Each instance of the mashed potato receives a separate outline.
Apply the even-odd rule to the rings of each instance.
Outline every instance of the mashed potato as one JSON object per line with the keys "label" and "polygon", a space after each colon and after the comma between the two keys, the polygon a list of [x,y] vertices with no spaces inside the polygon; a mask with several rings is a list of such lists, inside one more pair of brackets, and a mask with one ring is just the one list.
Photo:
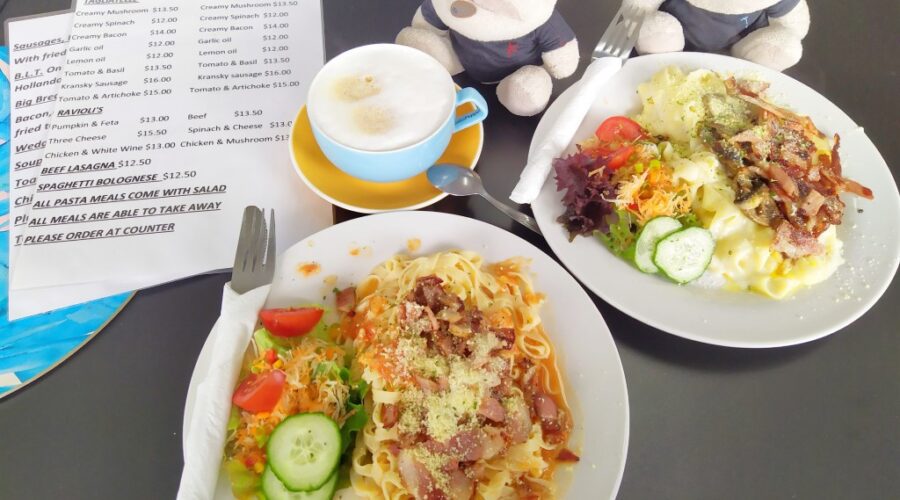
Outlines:
{"label": "mashed potato", "polygon": [[734,203],[734,192],[724,170],[715,155],[702,148],[696,136],[699,123],[704,119],[703,94],[725,92],[724,82],[714,71],[698,70],[686,74],[673,66],[660,71],[649,81],[639,86],[638,91],[644,109],[635,119],[654,135],[665,136],[678,145],[660,143],[660,155],[674,170],[673,177],[688,186],[692,199],[692,206],[703,226],[710,230],[716,242],[716,250],[702,282],[718,284],[732,290],[749,290],[777,299],[787,297],[799,289],[827,280],[843,262],[842,245],[833,225],[818,237],[825,249],[824,254],[789,260],[771,249],[774,238],[774,229],[754,223]]}
{"label": "mashed potato", "polygon": [[654,135],[662,135],[678,143],[691,143],[696,136],[697,126],[704,116],[703,94],[721,94],[726,92],[724,81],[715,73],[707,70],[696,70],[686,75],[676,67],[670,66],[660,71],[649,80],[638,87],[638,94],[643,104],[642,112],[635,117],[636,121]]}

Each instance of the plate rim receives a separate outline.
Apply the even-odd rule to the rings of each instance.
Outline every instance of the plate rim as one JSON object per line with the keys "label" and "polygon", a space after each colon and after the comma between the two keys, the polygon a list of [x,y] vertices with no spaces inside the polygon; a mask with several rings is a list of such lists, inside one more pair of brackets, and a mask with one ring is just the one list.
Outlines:
{"label": "plate rim", "polygon": [[[292,245],[280,255],[284,255],[301,246],[306,246],[309,241],[317,241],[323,233],[332,231],[343,225],[365,224],[368,218],[376,218],[411,217],[461,219],[464,223],[480,226],[480,230],[500,232],[509,237],[515,238],[538,254],[545,257],[548,265],[555,270],[560,279],[567,283],[567,288],[572,288],[573,293],[579,294],[592,306],[589,310],[600,320],[595,333],[601,336],[605,335],[616,361],[611,370],[611,377],[615,379],[622,392],[621,416],[623,423],[620,449],[615,451],[621,457],[609,497],[615,500],[620,489],[628,461],[631,427],[631,410],[627,379],[617,343],[602,313],[588,293],[568,270],[549,254],[521,237],[484,221],[450,213],[427,211],[389,211],[356,218],[330,226],[304,238]],[[201,366],[208,365],[212,347],[208,333],[191,373],[183,411],[182,428],[182,445],[183,449],[197,388],[195,378]],[[568,386],[572,387],[573,374],[566,369],[564,373]],[[582,423],[584,433],[587,429],[586,416]],[[210,330],[214,330],[220,318],[217,318]],[[576,395],[576,402],[582,398]]]}
{"label": "plate rim", "polygon": [[[890,269],[891,278],[883,281],[867,301],[860,302],[858,307],[839,321],[805,335],[769,341],[737,340],[722,339],[692,332],[679,327],[667,325],[665,321],[653,317],[622,303],[615,294],[606,291],[581,278],[558,250],[559,240],[545,237],[548,245],[566,269],[581,283],[603,300],[625,314],[638,321],[661,331],[693,341],[718,346],[736,348],[759,349],[784,347],[808,343],[828,336],[839,331],[856,321],[871,309],[881,298],[893,282],[900,264],[900,251],[896,254],[892,263],[885,269]],[[667,65],[689,64],[698,60],[716,61],[706,65],[706,69],[717,72],[715,62],[725,62],[738,65],[749,72],[764,73],[768,80],[768,74],[773,74],[801,86],[805,92],[809,92],[826,101],[844,118],[856,127],[861,128],[848,114],[826,97],[804,83],[788,75],[746,60],[719,54],[692,52],[676,52],[672,53],[642,55],[625,61],[639,60],[655,62],[660,69]],[[531,157],[537,142],[538,132],[552,108],[561,102],[567,101],[566,95],[571,96],[573,87],[569,87],[555,100],[544,114],[537,126],[529,147],[528,156]],[[887,195],[900,199],[897,181],[880,152],[866,135],[872,148],[887,168],[888,176],[894,179],[893,190],[886,190]],[[549,175],[534,205],[545,196],[544,192],[553,180]],[[542,219],[553,219],[550,214],[538,214],[535,209],[535,217],[540,227]],[[545,224],[549,223],[555,230],[555,221],[547,220]],[[549,234],[549,228],[542,227],[545,234]],[[551,193],[556,193],[551,187]]]}
{"label": "plate rim", "polygon": [[[376,209],[353,205],[333,198],[322,191],[306,177],[299,165],[294,146],[294,138],[297,133],[299,119],[307,108],[305,104],[297,112],[292,125],[287,146],[289,150],[291,161],[291,166],[294,171],[302,180],[306,186],[322,199],[336,206],[352,211],[368,215],[398,211],[413,211],[433,205],[447,197],[449,193],[440,193],[433,197],[413,205],[384,209]],[[483,121],[472,126],[478,128],[479,139],[477,149],[468,168],[475,170],[482,154],[485,140]]]}

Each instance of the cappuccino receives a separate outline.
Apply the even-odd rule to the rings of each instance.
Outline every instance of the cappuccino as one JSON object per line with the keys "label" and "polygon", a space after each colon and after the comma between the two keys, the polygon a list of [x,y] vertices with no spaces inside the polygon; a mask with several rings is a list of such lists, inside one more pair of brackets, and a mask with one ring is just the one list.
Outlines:
{"label": "cappuccino", "polygon": [[436,60],[425,54],[406,47],[382,44],[359,48],[340,55],[325,65],[310,88],[307,104],[310,118],[324,134],[344,146],[365,151],[392,151],[416,144],[434,133],[445,123],[455,107],[456,91],[450,75]]}

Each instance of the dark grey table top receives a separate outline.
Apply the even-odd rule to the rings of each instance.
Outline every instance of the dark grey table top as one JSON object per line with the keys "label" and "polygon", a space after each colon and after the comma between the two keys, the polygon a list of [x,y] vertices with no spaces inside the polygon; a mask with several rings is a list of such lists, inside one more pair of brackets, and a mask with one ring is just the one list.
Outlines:
{"label": "dark grey table top", "polygon": [[[900,285],[896,280],[879,303],[856,323],[825,339],[796,347],[757,351],[720,348],[687,341],[645,326],[595,298],[618,344],[628,383],[631,409],[631,434],[628,458],[620,499],[897,498],[900,492]],[[140,292],[128,307],[88,345],[46,377],[0,403],[0,498],[155,499],[174,497],[181,471],[181,428],[184,399],[194,362],[217,315],[225,274],[195,278]],[[787,73],[827,96],[864,127],[898,177],[900,173],[900,143],[897,132],[900,61],[896,54],[900,3],[895,0],[820,0],[811,2],[812,29],[805,41],[805,58]],[[326,46],[329,57],[359,44],[389,41],[410,19],[419,0],[370,1],[326,0]],[[487,139],[479,169],[490,191],[508,194],[526,157],[526,146],[539,119],[512,118],[491,98],[492,116],[485,125]],[[618,6],[614,2],[562,0],[559,7],[580,38],[585,57]],[[433,208],[476,217],[519,234],[550,252],[542,243],[478,199],[447,199]],[[70,0],[10,0],[0,13],[5,18],[67,8]],[[344,211],[336,213],[339,221],[352,216]],[[557,85],[557,92],[572,83],[571,79]]]}

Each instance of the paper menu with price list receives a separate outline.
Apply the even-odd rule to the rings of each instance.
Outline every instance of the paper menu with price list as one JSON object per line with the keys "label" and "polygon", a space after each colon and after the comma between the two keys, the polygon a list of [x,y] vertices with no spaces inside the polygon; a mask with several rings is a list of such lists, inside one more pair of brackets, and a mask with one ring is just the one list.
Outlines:
{"label": "paper menu with price list", "polygon": [[[9,173],[10,197],[8,230],[10,234],[7,265],[10,272],[15,271],[18,246],[14,245],[15,240],[26,231],[35,182],[42,163],[50,119],[55,109],[73,16],[69,12],[9,20],[6,27],[7,40],[11,54],[8,78],[10,82],[10,168]],[[21,290],[11,296],[7,294],[7,313],[11,320],[78,302],[82,302],[112,295],[141,286],[142,277],[136,276],[113,283],[90,283],[38,289]]]}
{"label": "paper menu with price list", "polygon": [[41,166],[51,117],[55,109],[57,95],[66,54],[72,19],[71,13],[60,14],[10,21],[7,25],[7,40],[11,51],[10,64],[10,135],[11,139],[10,162],[10,184],[11,192],[10,217],[11,221],[10,234],[9,264],[12,268],[19,248],[12,243],[23,233],[27,225],[34,185]]}
{"label": "paper menu with price list", "polygon": [[281,248],[331,223],[330,207],[307,190],[292,171],[287,144],[291,121],[305,99],[308,84],[323,62],[320,2],[311,0],[242,2],[151,0],[120,2],[86,0],[76,6],[68,52],[27,227],[16,241],[20,248],[11,283],[11,296],[18,291],[96,282],[113,283],[139,276],[145,287],[184,276],[230,267],[243,209],[250,204],[276,209]]}

